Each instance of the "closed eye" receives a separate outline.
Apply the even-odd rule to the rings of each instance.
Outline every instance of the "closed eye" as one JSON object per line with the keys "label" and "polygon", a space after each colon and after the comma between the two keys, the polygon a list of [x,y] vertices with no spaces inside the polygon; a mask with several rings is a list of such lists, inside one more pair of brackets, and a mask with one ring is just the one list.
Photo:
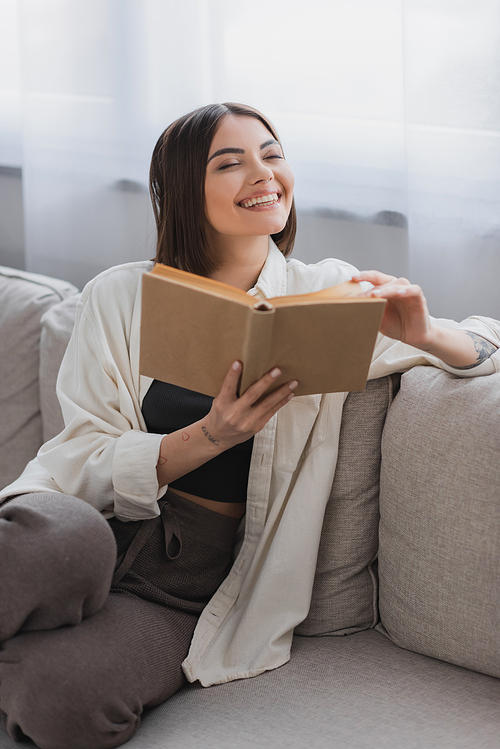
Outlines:
{"label": "closed eye", "polygon": [[[241,162],[230,162],[232,163],[227,163],[223,164],[216,169],[219,171],[223,171],[227,169],[232,167],[239,166]],[[285,158],[281,155],[276,153],[272,153],[264,157],[264,160],[273,159],[279,159],[283,160]]]}
{"label": "closed eye", "polygon": [[218,167],[218,170],[224,170],[231,167],[240,165],[239,164],[239,162],[232,162],[234,163],[224,164]]}

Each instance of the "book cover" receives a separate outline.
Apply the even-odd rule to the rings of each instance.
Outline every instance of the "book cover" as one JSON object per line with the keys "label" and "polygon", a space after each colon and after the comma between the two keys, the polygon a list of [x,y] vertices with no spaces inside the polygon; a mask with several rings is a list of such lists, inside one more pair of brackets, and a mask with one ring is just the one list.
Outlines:
{"label": "book cover", "polygon": [[360,297],[361,289],[358,283],[348,282],[317,292],[259,300],[232,286],[157,263],[143,278],[142,300],[140,374],[216,397],[231,364],[236,360],[242,361],[243,367],[239,390],[240,394],[275,365],[283,371],[274,388],[293,379],[298,379],[296,395],[357,390],[364,388],[386,300]]}

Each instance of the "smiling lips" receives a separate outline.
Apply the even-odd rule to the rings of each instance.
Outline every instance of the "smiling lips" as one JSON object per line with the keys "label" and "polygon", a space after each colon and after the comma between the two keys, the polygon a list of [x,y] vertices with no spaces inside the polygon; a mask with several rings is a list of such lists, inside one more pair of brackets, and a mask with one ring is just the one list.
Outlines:
{"label": "smiling lips", "polygon": [[280,195],[277,193],[271,193],[269,194],[263,195],[246,200],[239,203],[240,206],[244,208],[252,208],[255,206],[268,206],[276,203],[279,201]]}

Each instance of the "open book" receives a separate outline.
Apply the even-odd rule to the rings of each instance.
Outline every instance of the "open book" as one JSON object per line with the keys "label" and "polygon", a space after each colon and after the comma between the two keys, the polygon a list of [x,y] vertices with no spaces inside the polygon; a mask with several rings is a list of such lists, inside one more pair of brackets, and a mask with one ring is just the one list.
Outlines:
{"label": "open book", "polygon": [[238,359],[244,364],[239,389],[240,394],[275,365],[283,371],[273,388],[293,379],[299,380],[295,395],[358,390],[364,389],[373,351],[386,300],[362,297],[360,284],[350,281],[313,293],[259,300],[234,287],[161,264],[143,276],[140,366],[141,374],[215,397],[232,363]]}

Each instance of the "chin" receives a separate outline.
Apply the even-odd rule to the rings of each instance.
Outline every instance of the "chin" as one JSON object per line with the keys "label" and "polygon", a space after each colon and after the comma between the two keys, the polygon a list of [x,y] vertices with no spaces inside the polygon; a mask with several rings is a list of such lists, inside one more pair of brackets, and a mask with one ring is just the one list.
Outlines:
{"label": "chin", "polygon": [[273,228],[270,229],[267,233],[270,235],[274,235],[279,233],[283,231],[286,225],[286,222],[282,223],[281,223]]}
{"label": "chin", "polygon": [[[275,218],[271,220],[263,220],[261,224],[262,229],[258,229],[258,234],[264,234],[271,235],[276,234],[282,231],[286,225],[286,219],[276,220]],[[255,230],[255,223],[253,227],[254,232]]]}

